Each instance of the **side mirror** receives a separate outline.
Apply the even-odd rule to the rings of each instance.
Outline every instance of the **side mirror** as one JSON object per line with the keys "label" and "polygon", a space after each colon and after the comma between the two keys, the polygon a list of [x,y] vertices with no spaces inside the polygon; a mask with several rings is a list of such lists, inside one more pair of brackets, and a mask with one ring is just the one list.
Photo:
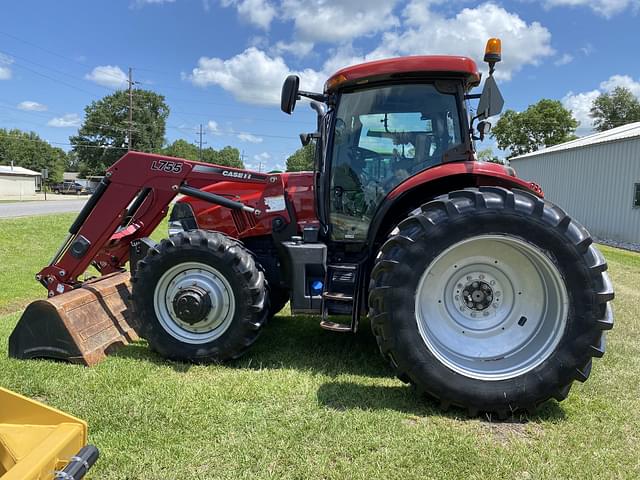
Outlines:
{"label": "side mirror", "polygon": [[313,137],[312,138],[312,134],[308,133],[301,133],[299,135],[302,146],[307,146],[311,141]]}
{"label": "side mirror", "polygon": [[311,141],[316,140],[320,138],[320,134],[316,132],[312,133],[303,133],[299,134],[300,139],[302,146],[307,146]]}
{"label": "side mirror", "polygon": [[476,118],[482,120],[498,114],[501,112],[504,105],[504,99],[493,76],[489,76],[485,82],[483,90],[478,105]]}
{"label": "side mirror", "polygon": [[291,114],[294,110],[298,98],[299,84],[299,77],[295,75],[289,75],[285,80],[282,87],[281,98],[281,110],[287,114]]}
{"label": "side mirror", "polygon": [[479,135],[480,142],[481,141],[483,141],[486,135],[490,133],[492,125],[490,122],[486,121],[483,120],[478,123],[477,128]]}

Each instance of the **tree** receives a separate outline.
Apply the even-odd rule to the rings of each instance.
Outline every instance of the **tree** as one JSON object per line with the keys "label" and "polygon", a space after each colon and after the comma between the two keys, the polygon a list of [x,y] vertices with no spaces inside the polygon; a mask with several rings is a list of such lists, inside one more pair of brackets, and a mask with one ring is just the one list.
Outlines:
{"label": "tree", "polygon": [[220,150],[216,150],[212,148],[203,149],[202,156],[202,161],[218,165],[244,169],[244,165],[240,157],[240,152],[236,147],[226,146]]}
{"label": "tree", "polygon": [[69,151],[66,155],[64,171],[67,172],[79,172],[81,165],[77,153],[73,151]]}
{"label": "tree", "polygon": [[287,158],[286,165],[286,171],[290,172],[307,171],[313,171],[314,167],[315,145],[314,141],[302,147]]}
{"label": "tree", "polygon": [[[220,150],[216,150],[210,147],[206,148],[202,150],[202,157],[201,161],[209,163],[237,168],[245,168],[240,157],[240,152],[236,147],[226,146]],[[200,154],[198,147],[182,139],[178,139],[163,149],[161,153],[168,156],[183,158],[189,160],[199,160]]]}
{"label": "tree", "polygon": [[508,158],[537,150],[541,148],[559,144],[575,138],[574,132],[580,123],[572,117],[572,112],[563,107],[560,101],[544,99],[535,104],[529,106],[524,112],[516,112],[508,109],[500,118],[493,129],[492,135],[496,138],[499,149],[511,151]]}
{"label": "tree", "polygon": [[[101,174],[125,153],[127,148],[129,98],[127,91],[118,91],[92,103],[85,108],[85,119],[77,135],[69,138],[78,157],[78,161],[83,165],[82,173],[92,175]],[[160,152],[164,141],[166,119],[169,114],[169,108],[165,102],[164,96],[148,90],[136,89],[133,92],[133,130],[131,142],[133,150],[148,152]]]}
{"label": "tree", "polygon": [[189,160],[198,160],[199,154],[198,148],[194,145],[182,139],[178,139],[171,144],[164,148],[162,152],[165,155],[179,158],[183,158]]}
{"label": "tree", "polygon": [[26,132],[16,129],[8,130],[4,129],[0,129],[0,163],[7,165],[13,164],[22,167],[38,172],[47,167],[49,174],[49,182],[58,182],[62,181],[66,158],[66,154],[62,149],[53,147],[33,132]]}
{"label": "tree", "polygon": [[496,163],[500,164],[504,164],[504,162],[499,158],[493,154],[493,150],[491,148],[487,148],[477,152],[477,156],[478,160],[486,162]]}
{"label": "tree", "polygon": [[640,121],[640,102],[629,89],[622,87],[617,87],[610,93],[604,93],[598,96],[594,101],[590,110],[590,115],[594,120],[594,129],[597,131],[604,131],[630,123]]}

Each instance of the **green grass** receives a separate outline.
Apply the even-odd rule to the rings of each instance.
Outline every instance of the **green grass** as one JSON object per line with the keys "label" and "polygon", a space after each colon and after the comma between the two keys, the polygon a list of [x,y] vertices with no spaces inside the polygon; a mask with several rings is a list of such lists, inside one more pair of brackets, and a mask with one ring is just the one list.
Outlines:
{"label": "green grass", "polygon": [[[603,359],[595,361],[592,376],[586,384],[576,384],[565,403],[548,402],[537,415],[500,422],[468,418],[464,412],[455,409],[445,413],[394,378],[381,359],[366,323],[355,337],[322,331],[313,317],[278,316],[268,326],[252,350],[240,360],[226,365],[197,366],[164,361],[148,350],[143,342],[124,348],[93,369],[46,361],[18,361],[7,358],[4,348],[0,355],[0,384],[86,419],[90,426],[90,440],[101,449],[101,458],[92,472],[92,478],[109,479],[339,479],[570,479],[640,478],[640,327],[638,321],[640,298],[640,255],[602,246],[618,293],[615,303],[616,327],[608,336],[608,351]],[[4,346],[25,302],[45,294],[32,276],[55,251],[73,214],[0,221],[0,309],[0,342]]]}

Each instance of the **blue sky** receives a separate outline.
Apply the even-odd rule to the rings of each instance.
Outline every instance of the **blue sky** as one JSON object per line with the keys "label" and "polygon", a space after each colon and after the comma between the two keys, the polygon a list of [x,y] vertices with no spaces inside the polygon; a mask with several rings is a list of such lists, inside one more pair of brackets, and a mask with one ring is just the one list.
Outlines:
{"label": "blue sky", "polygon": [[287,156],[299,147],[298,133],[314,130],[314,113],[302,103],[291,118],[279,111],[278,100],[282,79],[291,72],[300,74],[303,89],[320,89],[328,75],[340,67],[370,59],[413,54],[463,54],[480,60],[487,37],[502,37],[504,61],[498,65],[497,77],[506,100],[505,108],[522,109],[544,97],[562,100],[581,122],[580,135],[590,132],[589,105],[598,94],[623,84],[640,97],[640,64],[637,49],[640,42],[640,0],[563,0],[484,2],[457,0],[192,0],[26,1],[4,3],[0,27],[0,126],[35,131],[47,140],[68,150],[68,137],[76,132],[86,104],[122,87],[129,66],[140,85],[164,94],[171,109],[166,136],[170,141],[179,138],[195,142],[198,125],[202,123],[207,133],[205,141],[216,149],[231,144],[244,152],[246,166],[281,169]]}

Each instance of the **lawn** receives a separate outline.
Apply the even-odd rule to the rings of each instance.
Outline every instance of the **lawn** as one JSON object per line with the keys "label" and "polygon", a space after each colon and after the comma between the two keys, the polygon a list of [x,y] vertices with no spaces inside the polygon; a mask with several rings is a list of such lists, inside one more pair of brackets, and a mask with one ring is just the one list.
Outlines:
{"label": "lawn", "polygon": [[93,369],[46,361],[18,361],[6,358],[6,341],[25,304],[46,292],[32,277],[48,261],[63,238],[72,214],[0,221],[0,384],[86,419],[90,426],[90,441],[101,449],[101,457],[90,477],[98,479],[240,479],[244,478],[303,479],[487,479],[640,478],[640,289],[640,255],[603,246],[616,289],[616,326],[609,336],[606,357],[595,361],[592,376],[586,384],[575,384],[568,399],[560,404],[550,400],[534,417],[520,416],[503,423],[470,417],[455,408],[443,414],[429,399],[419,398],[411,388],[394,379],[379,354],[366,322],[356,336],[323,331],[315,318],[282,314],[269,324],[252,350],[240,360],[226,365],[197,366],[165,361],[150,352],[143,342],[124,348]]}

